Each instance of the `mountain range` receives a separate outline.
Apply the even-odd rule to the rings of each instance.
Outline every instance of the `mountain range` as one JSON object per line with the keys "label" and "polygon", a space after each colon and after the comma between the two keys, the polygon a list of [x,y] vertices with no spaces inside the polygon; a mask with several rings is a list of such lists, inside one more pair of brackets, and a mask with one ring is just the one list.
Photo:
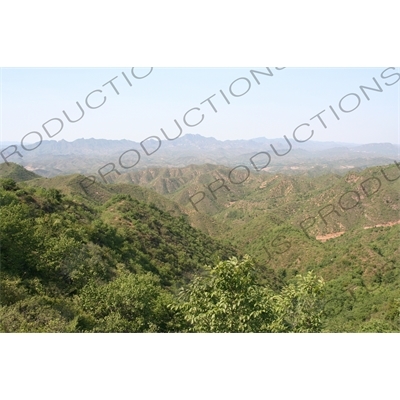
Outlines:
{"label": "mountain range", "polygon": [[[187,134],[173,141],[161,141],[149,139],[143,142],[147,155],[140,143],[128,140],[79,139],[72,142],[51,140],[42,142],[38,148],[29,152],[22,152],[23,158],[16,154],[10,157],[8,161],[15,162],[23,166],[27,169],[48,177],[70,173],[93,174],[109,162],[117,165],[121,155],[134,148],[140,155],[140,159],[134,167],[126,169],[120,168],[122,173],[140,170],[149,167],[185,167],[191,165],[212,164],[233,167],[241,164],[253,169],[252,160],[258,168],[271,172],[280,172],[295,173],[307,171],[311,174],[330,171],[341,172],[355,168],[363,168],[390,163],[399,158],[400,145],[385,143],[363,144],[309,141],[301,144],[289,138],[292,148],[286,155],[278,156],[273,149],[279,154],[285,154],[290,147],[284,138],[276,139],[259,138],[246,140],[229,140],[221,141],[214,138],[193,134]],[[135,152],[131,152],[129,161],[132,165],[139,159]],[[253,158],[259,152],[267,152],[271,157],[270,163],[264,168],[268,160],[264,153]]]}

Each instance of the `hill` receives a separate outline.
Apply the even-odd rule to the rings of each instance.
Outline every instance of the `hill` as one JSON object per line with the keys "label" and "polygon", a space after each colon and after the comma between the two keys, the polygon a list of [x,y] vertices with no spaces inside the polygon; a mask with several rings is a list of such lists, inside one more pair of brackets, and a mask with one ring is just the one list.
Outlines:
{"label": "hill", "polygon": [[192,219],[194,215],[211,216],[219,223],[227,223],[231,228],[257,222],[260,227],[285,223],[294,227],[306,235],[316,237],[346,231],[350,229],[368,227],[400,220],[399,195],[400,191],[399,166],[394,163],[388,165],[360,170],[355,169],[341,174],[329,173],[313,176],[306,173],[294,175],[269,173],[263,171],[250,174],[243,168],[233,171],[229,167],[211,165],[191,166],[180,168],[149,168],[143,171],[131,172],[115,178],[114,182],[129,182],[152,189],[177,203]]}
{"label": "hill", "polygon": [[[230,167],[208,164],[181,168],[152,168],[119,176],[114,184],[92,183],[79,174],[49,178],[37,178],[11,185],[6,182],[0,190],[1,222],[1,250],[2,329],[8,331],[133,331],[165,331],[185,329],[177,315],[169,311],[165,305],[175,301],[177,289],[192,284],[195,274],[206,275],[205,264],[214,264],[233,255],[251,254],[256,264],[257,284],[280,290],[295,280],[298,275],[312,271],[327,282],[323,302],[323,330],[331,332],[391,332],[400,330],[400,206],[400,166],[393,164],[341,173],[288,175],[264,172],[252,173],[246,180],[240,171],[232,177]],[[152,305],[145,319],[143,310],[128,318],[108,309],[104,304],[114,302],[123,308],[122,299],[130,298],[137,289]],[[193,197],[197,192],[204,192],[204,199]],[[243,184],[231,183],[236,179]]]}
{"label": "hill", "polygon": [[9,162],[9,165],[2,163],[0,165],[0,178],[11,179],[17,182],[27,181],[33,179],[40,177],[40,175],[26,169],[18,164]]}
{"label": "hill", "polygon": [[[137,184],[127,183],[116,183],[112,185],[89,181],[85,176],[77,174],[72,175],[62,175],[51,178],[38,178],[30,181],[29,185],[35,187],[42,187],[48,189],[57,189],[68,195],[77,197],[83,201],[90,201],[95,205],[99,205],[103,204],[117,194],[124,195],[128,195],[137,200],[148,204],[152,204],[176,217],[186,217],[193,226],[198,228],[208,234],[210,233],[215,234],[219,232],[223,229],[215,220],[205,213],[202,214],[187,212],[192,210],[183,207],[173,200],[161,195],[165,192],[161,190],[161,194],[156,191]],[[121,180],[121,182],[127,182],[127,180]]]}
{"label": "hill", "polygon": [[[56,183],[70,190],[68,194],[54,188],[55,182],[43,179],[31,181],[33,185],[4,182],[0,188],[0,240],[1,288],[0,329],[7,332],[58,331],[84,331],[88,330],[113,331],[167,331],[173,317],[166,307],[177,288],[190,281],[194,273],[201,274],[205,266],[236,255],[236,250],[190,226],[183,215],[174,216],[153,204],[137,200],[128,194],[115,194],[120,190],[116,187],[113,195],[107,190],[99,194],[102,203],[72,193],[78,176],[67,179],[63,177]],[[138,290],[135,306],[137,319],[134,324],[130,318],[114,312],[111,316],[107,305],[101,312],[103,317],[99,317],[88,304],[100,304],[102,299],[93,300],[94,292],[108,293],[108,289],[120,284],[121,292],[130,285],[129,299],[133,299],[134,290]],[[39,182],[46,183],[47,187],[39,186]],[[126,301],[119,298],[110,302]],[[120,296],[113,290],[110,295]]]}
{"label": "hill", "polygon": [[[232,184],[229,178],[230,168],[212,165],[192,166],[181,168],[157,168],[127,174],[117,179],[127,179],[158,191],[179,204],[189,214],[191,223],[196,226],[195,214],[199,219],[206,215],[210,216],[222,228],[212,233],[216,237],[231,243],[243,253],[251,254],[260,264],[272,267],[283,281],[310,270],[316,271],[328,281],[326,330],[331,331],[356,331],[380,329],[399,329],[399,315],[396,299],[400,298],[400,178],[400,167],[394,164],[358,171],[354,170],[340,174],[327,174],[314,177],[307,174],[287,175],[262,172],[253,174],[241,185]],[[199,192],[205,193],[192,198],[196,208],[190,202],[190,197]]]}

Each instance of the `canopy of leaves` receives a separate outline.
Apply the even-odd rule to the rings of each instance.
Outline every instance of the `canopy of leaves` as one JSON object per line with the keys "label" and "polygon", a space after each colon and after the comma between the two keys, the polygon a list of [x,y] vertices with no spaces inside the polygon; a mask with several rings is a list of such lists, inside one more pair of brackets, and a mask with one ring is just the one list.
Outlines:
{"label": "canopy of leaves", "polygon": [[298,276],[295,282],[283,288],[279,294],[275,294],[268,286],[261,286],[257,281],[253,261],[247,256],[241,261],[234,257],[226,261],[219,262],[216,266],[208,268],[208,275],[196,277],[180,294],[180,302],[171,308],[179,312],[187,323],[187,331],[192,332],[316,332],[321,331],[322,321],[322,309],[321,304],[324,282],[310,272],[305,276]]}

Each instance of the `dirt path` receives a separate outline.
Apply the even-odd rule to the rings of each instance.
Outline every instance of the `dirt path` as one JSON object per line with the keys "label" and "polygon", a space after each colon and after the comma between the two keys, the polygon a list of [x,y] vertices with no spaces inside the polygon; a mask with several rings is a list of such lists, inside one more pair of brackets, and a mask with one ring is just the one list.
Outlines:
{"label": "dirt path", "polygon": [[[345,231],[342,231],[338,232],[325,235],[322,235],[316,236],[316,239],[322,242],[326,242],[328,240],[339,237],[345,233]],[[382,227],[393,226],[399,224],[400,224],[400,220],[396,221],[395,221],[382,224],[378,224],[374,226],[369,226],[362,228],[365,229],[370,229],[378,227]]]}
{"label": "dirt path", "polygon": [[370,229],[378,227],[382,227],[391,226],[395,225],[400,224],[400,220],[392,222],[390,222],[382,224],[379,224],[374,226],[364,227],[364,229]]}
{"label": "dirt path", "polygon": [[340,231],[342,232],[338,232],[330,234],[317,236],[316,235],[316,239],[322,242],[324,242],[330,239],[338,237],[344,234],[346,232],[344,231]]}

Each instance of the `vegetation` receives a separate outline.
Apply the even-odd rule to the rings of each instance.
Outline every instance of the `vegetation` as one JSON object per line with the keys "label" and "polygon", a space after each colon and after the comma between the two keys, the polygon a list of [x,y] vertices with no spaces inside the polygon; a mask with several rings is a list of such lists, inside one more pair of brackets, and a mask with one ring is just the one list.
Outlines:
{"label": "vegetation", "polygon": [[[380,167],[341,176],[310,177],[258,174],[240,187],[203,204],[207,212],[196,212],[187,205],[187,196],[206,182],[206,176],[191,179],[170,177],[168,198],[152,190],[130,184],[105,185],[96,183],[84,189],[79,183],[85,178],[78,175],[41,178],[12,163],[8,170],[3,164],[0,170],[0,274],[0,330],[4,332],[400,332],[400,260],[398,190],[400,179],[382,183],[382,188],[374,196],[364,197],[360,205],[335,221],[333,216],[328,227],[319,221],[310,229],[308,238],[299,226],[299,221],[318,212],[327,202],[336,202],[346,190],[352,190],[364,180],[380,174]],[[340,236],[322,240],[315,239],[336,233],[340,229]],[[385,166],[389,174],[396,175],[396,168]],[[215,171],[209,165],[206,172]]]}
{"label": "vegetation", "polygon": [[254,266],[249,257],[245,256],[241,262],[234,258],[218,263],[215,267],[208,267],[209,273],[206,277],[197,277],[185,288],[181,290],[180,302],[171,308],[181,313],[182,318],[188,323],[188,332],[320,332],[322,325],[322,318],[321,293],[325,283],[310,272],[305,276],[297,275],[296,282],[284,287],[279,294],[274,293],[269,287],[259,285],[253,270]]}

